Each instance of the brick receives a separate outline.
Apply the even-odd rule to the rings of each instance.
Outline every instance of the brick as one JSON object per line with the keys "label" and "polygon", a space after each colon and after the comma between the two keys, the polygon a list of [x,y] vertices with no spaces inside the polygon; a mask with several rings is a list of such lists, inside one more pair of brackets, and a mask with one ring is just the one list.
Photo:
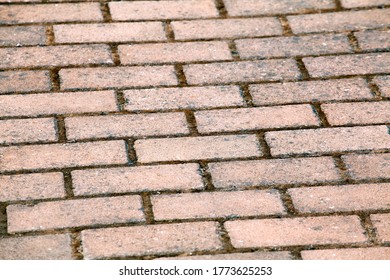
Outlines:
{"label": "brick", "polygon": [[255,130],[269,128],[278,128],[306,126],[319,126],[319,122],[310,105],[291,105],[289,106],[283,106],[267,107],[253,108],[231,109],[204,111],[196,112],[195,115],[198,129],[200,133],[221,132],[245,130]]}
{"label": "brick", "polygon": [[300,77],[300,73],[295,61],[288,59],[277,59],[265,61],[264,60],[258,61],[224,62],[222,63],[198,64],[188,65],[184,66],[184,72],[187,78],[187,82],[190,84],[215,84],[237,82],[273,81],[277,81],[287,79],[295,79]]}
{"label": "brick", "polygon": [[257,252],[245,253],[233,253],[227,254],[205,255],[184,256],[174,257],[160,258],[157,260],[292,260],[290,253],[285,251],[266,252],[256,251]]}
{"label": "brick", "polygon": [[28,236],[8,238],[4,238],[0,239],[0,259],[3,260],[68,260],[72,259],[71,242],[69,234],[56,234],[54,235]]}
{"label": "brick", "polygon": [[138,161],[144,163],[166,161],[186,161],[206,159],[219,159],[232,158],[253,157],[260,156],[261,154],[257,140],[255,135],[236,135],[232,136],[218,136],[196,137],[169,138],[165,139],[155,139],[139,140],[135,141],[135,149],[138,157]]}
{"label": "brick", "polygon": [[331,158],[329,157],[317,157],[315,158],[301,158],[279,159],[248,161],[241,161],[217,163],[210,163],[209,166],[213,182],[216,188],[229,188],[285,184],[309,184],[325,182],[336,182],[340,180],[340,176]]}
{"label": "brick", "polygon": [[5,69],[10,68],[31,67],[54,66],[81,65],[96,64],[113,64],[109,47],[104,45],[77,45],[73,46],[55,46],[37,47],[15,48],[4,48],[0,49],[0,67]]}
{"label": "brick", "polygon": [[338,31],[359,30],[385,27],[390,25],[390,9],[379,9],[377,10],[349,11],[343,12],[315,14],[305,15],[289,16],[287,17],[293,32],[297,34],[300,33],[325,32],[330,31]]}
{"label": "brick", "polygon": [[385,97],[390,97],[390,80],[389,76],[378,76],[373,79],[373,81],[379,88],[381,92],[381,95]]}
{"label": "brick", "polygon": [[327,34],[325,35],[317,35],[303,36],[266,38],[256,39],[246,39],[236,40],[237,48],[241,58],[257,58],[280,57],[315,55],[337,53],[349,53],[353,51],[346,36],[339,34]]}
{"label": "brick", "polygon": [[274,14],[280,14],[299,13],[310,12],[314,10],[327,9],[331,9],[335,8],[335,3],[331,0],[307,0],[303,1],[299,0],[284,0],[278,1],[256,0],[225,0],[225,5],[229,15],[234,16],[249,16],[253,15]]}
{"label": "brick", "polygon": [[60,43],[75,43],[82,42],[80,43],[103,42],[115,42],[162,41],[166,40],[165,32],[162,23],[158,22],[124,22],[122,23],[110,23],[88,24],[76,24],[54,25],[55,42]]}
{"label": "brick", "polygon": [[0,120],[0,143],[4,144],[8,144],[28,142],[32,143],[35,142],[44,142],[55,141],[57,140],[55,124],[54,119],[50,118],[44,119],[20,119]]}
{"label": "brick", "polygon": [[327,119],[331,125],[342,125],[365,124],[373,124],[390,123],[390,101],[383,101],[381,102],[371,102],[341,103],[325,104],[321,106],[322,110],[325,112]]}
{"label": "brick", "polygon": [[215,42],[194,42],[172,43],[150,44],[120,45],[118,48],[121,63],[126,64],[159,63],[189,62],[204,61],[232,60],[232,57],[227,42]]}
{"label": "brick", "polygon": [[278,219],[249,220],[233,221],[229,221],[224,223],[234,247],[238,248],[255,247],[290,246],[299,245],[315,245],[344,243],[349,244],[361,243],[366,241],[363,228],[361,227],[359,218],[356,216],[330,216],[326,217],[292,218]]}
{"label": "brick", "polygon": [[386,149],[390,147],[390,139],[387,126],[367,126],[363,127],[328,128],[303,130],[266,132],[265,138],[270,147],[272,156],[303,154],[313,154],[352,151]]}
{"label": "brick", "polygon": [[167,19],[182,19],[201,18],[218,16],[218,12],[216,8],[213,0],[186,0],[184,1],[144,1],[122,2],[110,2],[109,6],[112,17],[115,20],[144,20]]}
{"label": "brick", "polygon": [[370,217],[375,228],[380,242],[390,242],[390,213],[385,213],[387,214],[378,214],[370,215]]}
{"label": "brick", "polygon": [[0,72],[0,93],[23,92],[37,91],[41,90],[43,91],[51,89],[49,73],[48,71],[7,71],[3,72]]}
{"label": "brick", "polygon": [[31,206],[21,205],[11,205],[7,207],[8,225],[8,232],[19,232],[34,231],[65,228],[72,227],[80,227],[94,225],[98,225],[118,223],[140,222],[144,220],[141,199],[139,196],[123,196],[119,197],[111,197],[93,198],[74,200],[43,202]]}
{"label": "brick", "polygon": [[208,87],[197,87],[175,88],[158,88],[135,90],[128,90],[124,91],[125,103],[125,109],[130,111],[147,110],[151,111],[175,109],[202,109],[235,106],[241,106],[245,104],[237,86],[210,86]]}
{"label": "brick", "polygon": [[12,26],[8,27],[0,27],[0,46],[15,46],[36,45],[40,45],[45,44],[46,40],[45,29],[43,26]]}
{"label": "brick", "polygon": [[341,0],[341,5],[345,8],[356,8],[374,6],[388,5],[390,4],[389,0]]}
{"label": "brick", "polygon": [[179,112],[177,113],[140,114],[134,115],[118,115],[102,116],[80,117],[71,117],[65,119],[66,130],[68,138],[73,140],[78,139],[88,139],[114,137],[140,137],[149,136],[172,135],[179,135],[188,134],[189,131],[184,113]]}
{"label": "brick", "polygon": [[178,85],[178,83],[173,66],[134,66],[136,67],[94,68],[87,68],[79,69],[75,68],[71,69],[64,69],[60,70],[61,86],[64,89],[93,88],[127,87],[158,86]]}
{"label": "brick", "polygon": [[100,141],[102,142],[84,143],[61,144],[39,145],[35,145],[11,147],[6,147],[0,148],[0,153],[2,156],[0,159],[0,170],[6,171],[19,170],[27,170],[47,168],[56,168],[78,166],[103,165],[108,164],[123,164],[127,163],[124,141]]}
{"label": "brick", "polygon": [[312,77],[327,77],[345,75],[373,74],[390,72],[390,53],[378,53],[376,54],[361,54],[349,55],[333,56],[309,58],[303,58],[303,61]]}
{"label": "brick", "polygon": [[81,234],[82,238],[84,255],[86,259],[111,258],[130,256],[135,256],[177,253],[211,250],[217,250],[223,248],[217,232],[217,224],[213,222],[199,222],[197,223],[166,224],[102,229],[84,230]]}
{"label": "brick", "polygon": [[153,207],[153,211],[155,220],[169,220],[186,219],[209,218],[226,218],[252,216],[267,215],[286,214],[281,201],[278,191],[268,191],[250,190],[248,191],[216,192],[158,195],[152,196],[151,200]]}
{"label": "brick", "polygon": [[259,36],[283,35],[282,27],[279,21],[275,18],[249,18],[247,19],[228,19],[206,20],[180,21],[174,21],[171,23],[175,36],[175,40],[203,39],[224,38],[239,38]]}
{"label": "brick", "polygon": [[385,183],[383,184],[369,184],[351,185],[333,186],[311,187],[289,189],[288,191],[292,198],[294,206],[299,212],[306,213],[324,213],[344,211],[382,210],[383,209],[390,209],[390,183]]}
{"label": "brick", "polygon": [[[88,113],[95,112],[104,112],[117,111],[116,99],[114,91],[97,91],[95,92],[73,92],[51,93],[40,94],[10,95],[0,95],[0,116],[4,117],[25,116],[36,116],[56,114]],[[30,105],[34,103],[34,107]]]}
{"label": "brick", "polygon": [[370,30],[366,31],[363,31],[354,33],[354,34],[358,41],[359,47],[363,50],[373,50],[390,48],[390,30],[379,31],[377,30]]}
{"label": "brick", "polygon": [[13,175],[8,175],[0,176],[0,202],[27,200],[39,199],[60,198],[66,197],[65,196],[64,182],[62,173],[57,172],[53,173],[44,173]]}
{"label": "brick", "polygon": [[198,165],[190,163],[191,164],[159,165],[116,168],[81,170],[72,171],[72,176],[74,195],[88,195],[114,193],[123,193],[130,192],[176,190],[199,190],[204,188]]}
{"label": "brick", "polygon": [[46,22],[57,22],[88,21],[102,21],[103,18],[100,10],[99,3],[62,3],[60,4],[48,4],[26,5],[4,5],[0,6],[0,23],[5,24],[33,23]]}
{"label": "brick", "polygon": [[353,179],[390,179],[390,154],[386,153],[384,154],[373,154],[351,155],[347,155],[341,157],[345,163],[349,173]]}
{"label": "brick", "polygon": [[343,101],[369,99],[373,99],[373,95],[371,93],[366,81],[360,78],[354,78],[350,79],[329,80],[321,81],[293,82],[281,83],[263,84],[253,85],[249,85],[249,90],[253,100],[253,103],[260,106],[265,105],[311,102],[338,101]]}
{"label": "brick", "polygon": [[303,260],[389,260],[390,256],[390,247],[371,247],[369,248],[362,248],[340,249],[314,250],[302,251],[301,253]]}

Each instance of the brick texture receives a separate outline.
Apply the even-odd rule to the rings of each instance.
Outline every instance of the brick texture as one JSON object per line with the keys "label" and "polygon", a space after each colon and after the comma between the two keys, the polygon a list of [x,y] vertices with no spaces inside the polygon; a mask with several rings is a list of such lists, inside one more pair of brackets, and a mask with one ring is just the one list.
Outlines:
{"label": "brick texture", "polygon": [[6,71],[4,72],[0,72],[0,93],[20,92],[43,91],[49,90],[51,89],[49,73],[48,71]]}
{"label": "brick texture", "polygon": [[373,79],[373,81],[379,88],[381,92],[381,95],[385,97],[390,97],[390,80],[389,76],[378,76]]}
{"label": "brick texture", "polygon": [[205,255],[200,255],[188,256],[178,257],[164,258],[160,258],[157,260],[291,260],[291,255],[287,252],[265,252],[258,251],[251,253],[233,253],[227,254]]}
{"label": "brick texture", "polygon": [[386,153],[384,154],[375,154],[353,155],[346,155],[342,157],[343,161],[345,162],[348,169],[349,174],[355,179],[379,179],[381,178],[386,179],[390,179],[390,154]]}
{"label": "brick texture", "polygon": [[45,30],[43,26],[12,26],[8,27],[0,27],[0,46],[15,46],[36,45],[40,45],[45,44],[46,41]]}
{"label": "brick texture", "polygon": [[380,31],[374,30],[371,30],[367,31],[355,32],[354,34],[358,41],[359,47],[363,50],[372,50],[390,48],[390,30]]}
{"label": "brick texture", "polygon": [[364,248],[342,249],[315,250],[307,251],[302,251],[301,253],[303,260],[388,260],[390,256],[390,247],[372,247],[370,248]]}
{"label": "brick texture", "polygon": [[382,242],[389,242],[390,240],[390,214],[388,213],[386,214],[375,214],[370,216],[371,219],[378,235],[379,240]]}
{"label": "brick texture", "polygon": [[373,6],[388,5],[390,4],[388,0],[341,0],[341,5],[345,8],[353,8],[366,7]]}

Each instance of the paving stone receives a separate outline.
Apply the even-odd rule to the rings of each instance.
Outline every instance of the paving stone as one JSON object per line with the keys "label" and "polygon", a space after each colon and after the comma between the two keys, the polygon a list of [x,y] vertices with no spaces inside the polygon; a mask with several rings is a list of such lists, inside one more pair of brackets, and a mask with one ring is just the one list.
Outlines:
{"label": "paving stone", "polygon": [[354,34],[358,41],[359,47],[363,50],[370,50],[383,49],[390,48],[390,30],[379,31],[377,30],[366,30],[368,31],[355,32]]}
{"label": "paving stone", "polygon": [[42,45],[46,43],[45,27],[41,26],[10,26],[8,27],[0,27],[0,46],[19,46],[38,45]]}
{"label": "paving stone", "polygon": [[51,89],[50,79],[48,71],[5,71],[0,73],[0,93],[24,92],[39,91],[46,91]]}
{"label": "paving stone", "polygon": [[371,247],[369,248],[363,248],[341,249],[332,249],[322,250],[302,251],[301,253],[303,260],[388,260],[390,256],[390,247]]}

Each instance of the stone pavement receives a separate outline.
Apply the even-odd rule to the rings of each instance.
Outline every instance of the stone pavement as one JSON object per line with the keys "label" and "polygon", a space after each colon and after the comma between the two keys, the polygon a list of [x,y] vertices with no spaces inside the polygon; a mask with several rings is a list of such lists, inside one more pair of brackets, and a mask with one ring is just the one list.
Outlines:
{"label": "stone pavement", "polygon": [[160,1],[0,0],[0,259],[150,259],[163,258],[186,259],[390,259],[390,77],[390,0],[164,0]]}

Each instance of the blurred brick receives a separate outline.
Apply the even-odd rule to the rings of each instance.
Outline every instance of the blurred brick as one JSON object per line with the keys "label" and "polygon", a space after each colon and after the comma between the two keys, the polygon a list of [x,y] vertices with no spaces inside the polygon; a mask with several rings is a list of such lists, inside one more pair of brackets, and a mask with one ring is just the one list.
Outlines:
{"label": "blurred brick", "polygon": [[0,27],[0,46],[15,46],[36,45],[40,45],[45,44],[46,40],[45,29],[43,26],[11,26],[7,27]]}
{"label": "blurred brick", "polygon": [[390,156],[389,152],[384,154],[372,154],[352,155],[348,155],[342,156],[343,161],[345,162],[349,173],[353,179],[390,179]]}
{"label": "blurred brick", "polygon": [[3,72],[0,72],[0,93],[24,92],[37,91],[43,91],[50,90],[51,88],[49,73],[48,71],[7,71]]}
{"label": "blurred brick", "polygon": [[381,92],[381,95],[385,97],[390,97],[390,77],[388,76],[377,76],[379,77],[375,77],[373,80],[374,83],[377,84]]}
{"label": "blurred brick", "polygon": [[341,5],[345,8],[356,8],[374,6],[388,5],[390,4],[389,0],[341,0]]}
{"label": "blurred brick", "polygon": [[378,238],[381,242],[390,242],[390,213],[385,213],[387,214],[376,214],[370,215],[370,217],[374,226],[375,227],[377,232]]}
{"label": "blurred brick", "polygon": [[157,260],[292,260],[290,253],[285,251],[277,252],[266,252],[256,251],[249,253],[235,253],[225,254],[207,255],[203,255],[185,256],[160,258]]}
{"label": "blurred brick", "polygon": [[371,247],[369,248],[362,248],[340,249],[313,250],[307,251],[302,251],[301,254],[304,260],[390,260],[390,247]]}
{"label": "blurred brick", "polygon": [[377,30],[366,30],[368,31],[363,31],[354,33],[354,34],[358,41],[359,47],[363,50],[370,50],[383,49],[390,48],[390,30],[379,31]]}

